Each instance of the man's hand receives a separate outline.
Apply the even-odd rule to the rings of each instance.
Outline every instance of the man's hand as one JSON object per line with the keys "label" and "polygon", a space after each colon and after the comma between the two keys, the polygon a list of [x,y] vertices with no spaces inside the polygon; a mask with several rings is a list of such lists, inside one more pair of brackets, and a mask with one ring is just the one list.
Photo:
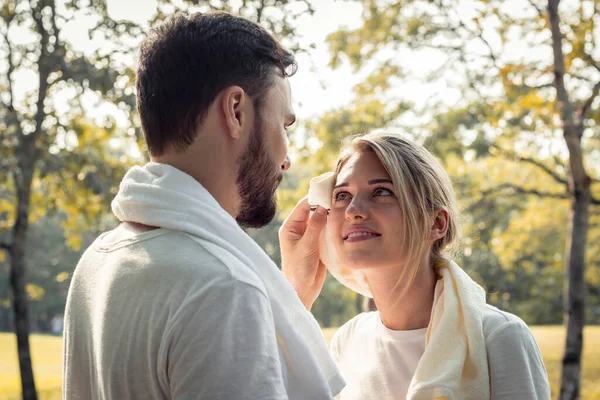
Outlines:
{"label": "man's hand", "polygon": [[326,275],[326,266],[320,261],[318,241],[327,221],[327,210],[319,206],[311,216],[307,196],[296,205],[279,230],[279,236],[282,260],[282,272],[294,288],[305,307],[309,310],[321,291]]}

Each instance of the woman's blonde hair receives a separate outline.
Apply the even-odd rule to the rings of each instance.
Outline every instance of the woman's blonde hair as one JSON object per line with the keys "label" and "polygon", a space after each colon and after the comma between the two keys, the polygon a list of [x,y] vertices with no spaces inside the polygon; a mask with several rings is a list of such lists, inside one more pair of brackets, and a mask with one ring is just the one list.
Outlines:
{"label": "woman's blonde hair", "polygon": [[395,189],[395,193],[404,216],[403,237],[407,254],[406,264],[399,282],[406,282],[402,291],[403,295],[416,277],[420,258],[427,245],[426,240],[432,224],[435,213],[444,209],[448,214],[448,229],[445,236],[433,243],[430,256],[433,263],[446,258],[449,246],[457,242],[459,233],[458,220],[459,216],[454,192],[450,178],[440,163],[427,149],[399,134],[380,132],[373,132],[363,135],[354,137],[347,149],[340,154],[335,171],[335,179],[350,158],[357,153],[374,152],[391,178]]}

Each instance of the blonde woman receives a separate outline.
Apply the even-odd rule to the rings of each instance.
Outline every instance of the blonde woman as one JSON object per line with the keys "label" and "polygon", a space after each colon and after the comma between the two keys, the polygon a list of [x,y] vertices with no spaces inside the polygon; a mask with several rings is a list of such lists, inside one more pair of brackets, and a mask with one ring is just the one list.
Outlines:
{"label": "blonde woman", "polygon": [[438,161],[424,148],[398,134],[372,133],[354,139],[351,145],[339,158],[334,173],[315,181],[311,189],[316,194],[311,215],[308,199],[303,199],[289,216],[280,231],[283,271],[308,310],[321,291],[327,268],[345,285],[374,299],[378,311],[362,313],[343,325],[333,337],[330,350],[347,384],[341,395],[342,400],[427,399],[550,399],[550,391],[545,368],[536,341],[526,324],[516,316],[485,304],[485,291],[444,253],[458,237],[457,208],[451,181]]}

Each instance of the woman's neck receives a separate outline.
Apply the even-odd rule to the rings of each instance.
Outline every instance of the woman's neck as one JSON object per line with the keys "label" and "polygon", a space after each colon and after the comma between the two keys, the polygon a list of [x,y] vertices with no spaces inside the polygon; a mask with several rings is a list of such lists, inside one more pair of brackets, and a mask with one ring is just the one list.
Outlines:
{"label": "woman's neck", "polygon": [[381,322],[390,330],[413,330],[427,327],[429,323],[433,304],[436,276],[428,258],[422,261],[416,276],[412,284],[400,300],[400,296],[403,288],[402,282],[398,284],[399,277],[398,266],[387,268],[375,268],[365,271],[370,289],[380,314]]}

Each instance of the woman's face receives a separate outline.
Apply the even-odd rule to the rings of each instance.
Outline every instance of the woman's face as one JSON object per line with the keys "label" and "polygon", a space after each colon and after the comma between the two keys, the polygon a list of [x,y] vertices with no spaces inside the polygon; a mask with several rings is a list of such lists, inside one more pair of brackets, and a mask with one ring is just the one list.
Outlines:
{"label": "woman's face", "polygon": [[342,168],[336,180],[332,196],[332,203],[328,221],[328,227],[341,264],[353,269],[361,269],[402,264],[406,247],[404,243],[403,232],[404,220],[392,181],[376,154],[372,152],[355,153]]}

